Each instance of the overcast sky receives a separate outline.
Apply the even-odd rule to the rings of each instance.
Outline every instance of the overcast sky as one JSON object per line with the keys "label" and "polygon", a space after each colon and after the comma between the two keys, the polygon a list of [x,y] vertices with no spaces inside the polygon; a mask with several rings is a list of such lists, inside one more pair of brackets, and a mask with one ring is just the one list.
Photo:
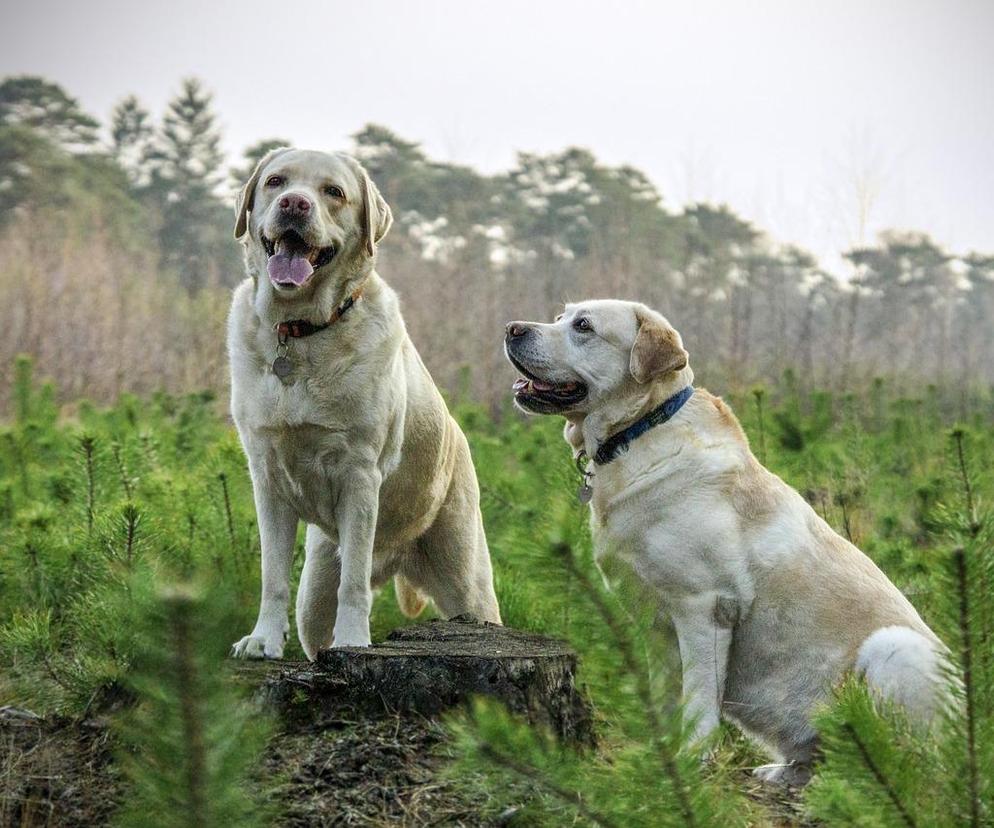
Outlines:
{"label": "overcast sky", "polygon": [[837,270],[837,252],[859,236],[859,204],[870,203],[867,239],[885,227],[924,229],[953,249],[994,251],[994,0],[789,0],[582,3],[575,0],[404,2],[320,0],[162,3],[36,0],[0,10],[0,75],[31,72],[56,80],[103,120],[120,97],[134,92],[157,114],[185,76],[198,75],[215,94],[228,150],[235,153],[259,138],[278,136],[311,148],[346,148],[349,135],[373,120],[423,144],[430,155],[492,171],[512,165],[516,151],[547,152],[581,144],[610,164],[630,163],[647,171],[673,209],[690,199],[722,200],[776,238],[810,248]]}

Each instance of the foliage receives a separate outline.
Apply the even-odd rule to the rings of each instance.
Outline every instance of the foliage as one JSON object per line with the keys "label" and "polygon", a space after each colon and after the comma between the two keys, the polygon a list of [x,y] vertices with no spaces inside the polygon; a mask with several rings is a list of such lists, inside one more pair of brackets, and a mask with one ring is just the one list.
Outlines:
{"label": "foliage", "polygon": [[80,109],[78,102],[57,85],[36,76],[18,76],[5,78],[0,85],[0,125],[20,125],[41,132],[62,147],[68,149],[87,148],[96,143],[98,122]]}
{"label": "foliage", "polygon": [[[226,733],[258,747],[241,709],[211,669],[227,644],[252,627],[258,594],[258,540],[248,476],[235,434],[215,415],[210,395],[129,397],[104,410],[82,402],[68,420],[60,419],[54,389],[32,380],[30,362],[22,359],[15,373],[13,420],[0,433],[0,699],[36,710],[77,714],[107,707],[136,694],[142,700],[130,722],[170,721],[162,732],[124,726],[145,748],[127,777],[146,802],[183,792],[183,761],[156,766],[149,757],[184,755],[182,689],[177,683],[177,616],[199,630],[190,656],[201,702],[226,726],[205,725],[207,756],[216,756],[217,782],[243,777],[252,750],[236,751]],[[518,824],[559,824],[575,818],[589,824],[765,824],[765,810],[738,794],[761,755],[730,728],[717,740],[707,766],[685,744],[678,703],[679,672],[669,634],[637,592],[605,590],[593,565],[585,509],[575,501],[576,474],[555,422],[505,412],[497,421],[476,404],[460,403],[452,410],[468,435],[480,477],[484,512],[503,617],[510,625],[567,638],[581,654],[581,680],[595,703],[601,740],[596,750],[566,750],[487,704],[454,724],[461,780],[494,816],[518,807]],[[983,820],[989,817],[991,744],[991,535],[985,506],[994,487],[994,473],[981,461],[992,449],[991,400],[980,400],[958,432],[964,463],[934,401],[893,397],[884,383],[864,397],[803,394],[790,379],[731,400],[754,441],[763,416],[767,464],[802,492],[838,531],[851,532],[949,644],[957,666],[972,656],[973,761],[968,751],[964,716],[957,711],[934,744],[907,729],[893,712],[878,713],[858,686],[844,689],[839,704],[823,716],[827,753],[823,774],[811,790],[809,807],[830,824],[901,825],[877,776],[893,779],[897,797],[923,826],[968,816],[974,777]],[[375,601],[372,632],[377,639],[403,621],[388,588]],[[965,549],[969,591],[964,628],[955,550]],[[803,447],[776,438],[772,424],[785,419],[804,437]],[[850,732],[857,733],[877,772],[864,759]],[[287,657],[301,657],[292,635]],[[945,807],[952,797],[967,810]]]}
{"label": "foliage", "polygon": [[991,587],[994,580],[994,514],[979,510],[965,446],[970,436],[965,429],[955,428],[950,437],[950,466],[961,487],[960,497],[936,507],[934,528],[939,533],[937,554],[930,573],[936,596],[933,624],[953,653],[949,668],[954,690],[948,709],[942,712],[928,734],[910,725],[900,710],[881,705],[864,687],[852,682],[841,690],[836,704],[817,717],[826,747],[826,758],[808,796],[813,813],[831,823],[873,826],[982,826],[994,820],[994,705],[994,640],[991,635]]}
{"label": "foliage", "polygon": [[[880,375],[908,394],[924,382],[937,384],[943,406],[961,411],[994,380],[994,340],[987,334],[994,309],[994,270],[990,253],[946,250],[924,232],[890,231],[874,243],[846,252],[852,271],[845,280],[825,271],[809,253],[772,239],[722,204],[671,205],[644,173],[628,165],[610,166],[579,146],[543,154],[521,152],[510,169],[492,175],[431,158],[418,143],[372,123],[354,133],[352,151],[363,161],[391,206],[396,223],[380,249],[380,270],[403,297],[406,321],[436,380],[499,409],[501,394],[491,377],[505,368],[498,341],[508,319],[552,317],[564,301],[607,295],[637,299],[664,311],[680,329],[696,369],[738,391],[792,371],[802,391],[860,389]],[[45,300],[68,298],[94,284],[132,283],[162,295],[143,305],[114,308],[130,325],[155,332],[168,389],[177,393],[205,385],[222,392],[223,378],[195,368],[221,362],[224,340],[159,312],[194,298],[214,318],[225,311],[217,289],[243,279],[240,250],[232,238],[232,196],[262,153],[285,140],[274,138],[256,141],[229,165],[221,150],[219,119],[206,86],[187,78],[161,115],[153,115],[134,95],[123,98],[111,114],[103,151],[97,139],[99,125],[66,91],[39,77],[15,77],[0,84],[0,325],[22,332],[39,318],[55,316],[68,335],[94,343],[88,369],[100,375],[98,399],[110,403],[120,390],[149,390],[113,359],[115,330],[86,324],[60,306],[46,314]],[[70,400],[77,394],[70,364],[50,352],[32,329],[0,355],[0,379],[14,352],[28,349]],[[38,295],[23,308],[14,300],[26,287]],[[460,299],[439,315],[438,304],[457,295]],[[0,409],[6,409],[5,386],[0,380]]]}
{"label": "foliage", "polygon": [[117,821],[120,825],[146,826],[150,813],[156,813],[158,826],[264,825],[266,815],[257,794],[242,782],[256,765],[266,737],[265,721],[254,707],[240,699],[228,676],[216,668],[226,650],[231,619],[237,615],[224,611],[229,600],[216,601],[217,591],[209,599],[194,586],[180,585],[156,589],[147,583],[131,582],[131,605],[142,609],[134,620],[140,640],[139,654],[127,680],[141,702],[120,719],[123,746],[120,760],[131,789]]}

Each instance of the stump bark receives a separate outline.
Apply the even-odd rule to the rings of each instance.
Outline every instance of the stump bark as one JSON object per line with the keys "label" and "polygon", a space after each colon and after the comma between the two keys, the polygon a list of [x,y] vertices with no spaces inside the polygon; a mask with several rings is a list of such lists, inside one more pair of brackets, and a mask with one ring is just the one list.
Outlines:
{"label": "stump bark", "polygon": [[[592,745],[594,737],[590,704],[575,683],[577,656],[565,642],[461,616],[449,621],[435,620],[393,631],[384,642],[365,648],[340,648],[321,652],[316,662],[270,665],[259,691],[263,699],[289,717],[319,718],[345,706],[369,716],[398,712],[414,712],[431,718],[478,695],[493,697],[534,724],[548,727],[565,741]],[[255,669],[248,665],[238,670],[242,675]]]}

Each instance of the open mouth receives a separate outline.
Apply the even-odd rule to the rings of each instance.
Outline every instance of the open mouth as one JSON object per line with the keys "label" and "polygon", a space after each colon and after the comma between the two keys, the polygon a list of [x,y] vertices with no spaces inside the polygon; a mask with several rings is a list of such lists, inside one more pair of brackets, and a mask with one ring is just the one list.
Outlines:
{"label": "open mouth", "polygon": [[518,362],[512,355],[508,354],[511,361],[524,376],[516,380],[512,386],[515,400],[520,406],[537,413],[556,413],[566,410],[583,400],[587,394],[587,387],[583,382],[570,381],[563,383],[554,383],[539,379]]}
{"label": "open mouth", "polygon": [[291,229],[286,231],[277,240],[271,240],[264,235],[261,236],[261,242],[268,256],[267,270],[271,281],[276,287],[284,289],[295,289],[305,284],[315,271],[327,264],[336,254],[335,246],[321,247],[312,246],[296,231]]}

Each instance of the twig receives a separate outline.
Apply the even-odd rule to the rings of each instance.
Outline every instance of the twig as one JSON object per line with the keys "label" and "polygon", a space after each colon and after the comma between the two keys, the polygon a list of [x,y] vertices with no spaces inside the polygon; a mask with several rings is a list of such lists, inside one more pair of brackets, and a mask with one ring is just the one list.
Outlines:
{"label": "twig", "polygon": [[122,484],[128,501],[134,501],[132,484],[128,476],[127,469],[121,454],[121,445],[116,441],[112,443],[112,451]]}
{"label": "twig", "polygon": [[892,804],[909,828],[917,828],[917,825],[907,809],[901,801],[898,794],[871,757],[867,748],[852,725],[847,722],[843,726],[846,731],[857,747],[863,761],[881,787],[886,793]]}
{"label": "twig", "polygon": [[85,435],[80,438],[80,447],[84,455],[87,480],[87,515],[88,533],[92,535],[94,520],[95,492],[94,469],[94,453],[96,441],[92,436]]}
{"label": "twig", "polygon": [[[592,809],[584,803],[578,792],[574,792],[562,787],[551,781],[546,776],[538,780],[543,787],[558,798],[576,809],[581,815],[592,823],[609,828],[615,824],[606,816]],[[479,746],[480,753],[491,762],[508,770],[525,780],[534,783],[536,779],[535,768],[516,760],[484,743]]]}
{"label": "twig", "polygon": [[134,550],[138,526],[141,516],[134,504],[129,502],[124,508],[125,528],[125,557],[126,565],[129,571],[132,570]]}
{"label": "twig", "polygon": [[966,705],[967,751],[971,816],[971,826],[980,826],[979,783],[976,750],[976,721],[972,665],[973,647],[969,618],[970,614],[966,554],[962,547],[954,551],[957,573],[957,583],[959,595],[959,620],[962,646],[961,655],[963,667],[963,679]]}
{"label": "twig", "polygon": [[688,795],[674,758],[666,745],[645,670],[639,666],[632,643],[619,624],[597,588],[577,565],[568,544],[557,544],[555,550],[559,552],[571,574],[577,579],[611,632],[619,648],[626,669],[636,682],[636,688],[652,733],[653,741],[662,762],[664,770],[671,782],[682,814],[687,825],[695,826],[695,819]]}
{"label": "twig", "polygon": [[187,759],[186,768],[189,817],[188,825],[205,827],[208,823],[204,786],[207,772],[206,751],[202,721],[198,705],[196,666],[192,649],[189,612],[191,603],[181,595],[169,599],[169,617],[173,635],[175,650],[176,678]]}
{"label": "twig", "polygon": [[232,550],[235,551],[235,533],[229,493],[226,474],[222,472],[217,475],[222,487],[224,505],[227,523]]}
{"label": "twig", "polygon": [[755,387],[752,392],[756,402],[758,416],[759,438],[759,448],[760,460],[765,466],[766,460],[765,427],[763,412],[763,400],[766,390],[760,387]]}
{"label": "twig", "polygon": [[966,465],[963,447],[964,430],[956,427],[952,432],[952,436],[956,444],[959,468],[963,483],[966,498],[967,518],[971,536],[976,537],[980,529],[980,524],[977,517],[974,505],[972,487]]}

